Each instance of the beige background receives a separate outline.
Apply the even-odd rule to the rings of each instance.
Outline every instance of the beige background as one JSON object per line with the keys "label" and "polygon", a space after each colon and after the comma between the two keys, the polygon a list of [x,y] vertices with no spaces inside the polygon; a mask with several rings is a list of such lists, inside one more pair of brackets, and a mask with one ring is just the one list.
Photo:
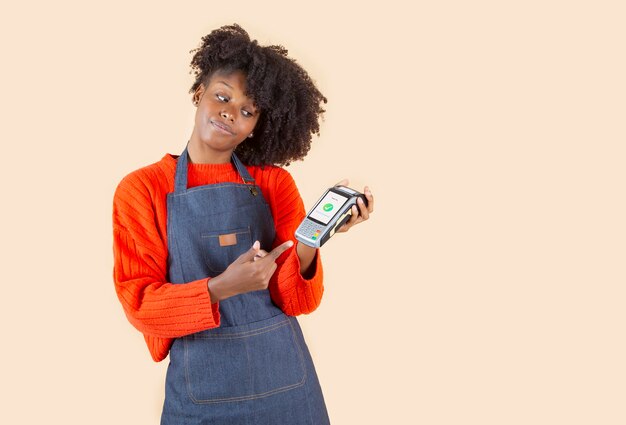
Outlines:
{"label": "beige background", "polygon": [[333,424],[626,424],[625,270],[625,144],[626,82],[624,7],[618,1],[418,2],[411,7],[394,0],[367,6],[360,2],[191,2],[115,2],[38,1],[3,7],[0,20],[2,66],[0,138],[5,159],[2,168],[2,355],[3,423],[158,424],[167,362],[153,363],[139,333],[129,325],[115,296],[112,280],[111,202],[115,186],[126,173],[160,159],[167,152],[179,154],[191,132],[194,111],[187,91],[192,82],[188,64],[201,37],[220,25],[238,22],[263,44],[282,44],[307,69],[330,100],[322,132],[305,161],[289,166],[308,208],[323,189],[346,176],[357,189],[369,183],[377,200],[373,219],[324,246],[326,297],[317,312],[301,319],[319,373]]}

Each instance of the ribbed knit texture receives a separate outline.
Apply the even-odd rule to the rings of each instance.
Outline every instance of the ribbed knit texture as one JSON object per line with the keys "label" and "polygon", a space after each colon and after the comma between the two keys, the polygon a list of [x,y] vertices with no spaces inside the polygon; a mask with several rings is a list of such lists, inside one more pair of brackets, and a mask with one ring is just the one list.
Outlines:
{"label": "ribbed knit texture", "polygon": [[[160,161],[131,173],[120,182],[115,193],[113,206],[114,258],[114,281],[117,294],[130,323],[143,333],[151,355],[155,361],[162,361],[167,355],[174,338],[220,326],[218,303],[212,303],[208,290],[208,278],[182,284],[167,283],[167,225],[166,194],[174,191],[174,179],[177,159],[168,154]],[[312,268],[310,279],[303,278],[300,273],[300,262],[294,245],[276,260],[278,266],[269,283],[270,294],[275,304],[287,314],[292,316],[313,312],[320,303],[323,291],[323,272],[318,249]],[[272,248],[289,239],[294,240],[294,232],[305,215],[304,205],[291,174],[281,168],[248,166],[248,171],[255,180],[271,209],[276,229],[276,238]],[[188,187],[225,182],[241,182],[241,178],[232,164],[190,164],[188,168]]]}

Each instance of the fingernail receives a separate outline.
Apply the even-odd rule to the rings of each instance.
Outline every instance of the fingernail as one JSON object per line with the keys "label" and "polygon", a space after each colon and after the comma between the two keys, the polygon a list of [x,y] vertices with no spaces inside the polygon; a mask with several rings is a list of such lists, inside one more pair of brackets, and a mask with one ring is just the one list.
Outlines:
{"label": "fingernail", "polygon": [[289,240],[287,244],[289,248],[290,247],[293,246],[293,241],[291,240]]}
{"label": "fingernail", "polygon": [[363,204],[363,202],[362,198],[358,198],[357,202],[360,204]]}
{"label": "fingernail", "polygon": [[258,250],[260,248],[260,244],[259,241],[255,241],[253,245],[253,248]]}

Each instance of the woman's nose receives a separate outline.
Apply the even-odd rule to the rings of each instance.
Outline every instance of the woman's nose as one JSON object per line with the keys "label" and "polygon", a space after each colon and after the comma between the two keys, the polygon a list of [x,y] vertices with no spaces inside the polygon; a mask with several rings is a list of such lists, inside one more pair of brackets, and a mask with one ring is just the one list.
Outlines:
{"label": "woman's nose", "polygon": [[233,115],[229,112],[225,110],[220,113],[221,117],[227,120],[233,121]]}

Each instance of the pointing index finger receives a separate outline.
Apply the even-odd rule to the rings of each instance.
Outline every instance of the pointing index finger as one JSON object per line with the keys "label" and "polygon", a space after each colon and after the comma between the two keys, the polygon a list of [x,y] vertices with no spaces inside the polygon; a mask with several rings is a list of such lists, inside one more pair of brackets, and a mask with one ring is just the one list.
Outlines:
{"label": "pointing index finger", "polygon": [[293,241],[289,240],[274,248],[267,256],[268,256],[275,260],[284,252],[293,246]]}

